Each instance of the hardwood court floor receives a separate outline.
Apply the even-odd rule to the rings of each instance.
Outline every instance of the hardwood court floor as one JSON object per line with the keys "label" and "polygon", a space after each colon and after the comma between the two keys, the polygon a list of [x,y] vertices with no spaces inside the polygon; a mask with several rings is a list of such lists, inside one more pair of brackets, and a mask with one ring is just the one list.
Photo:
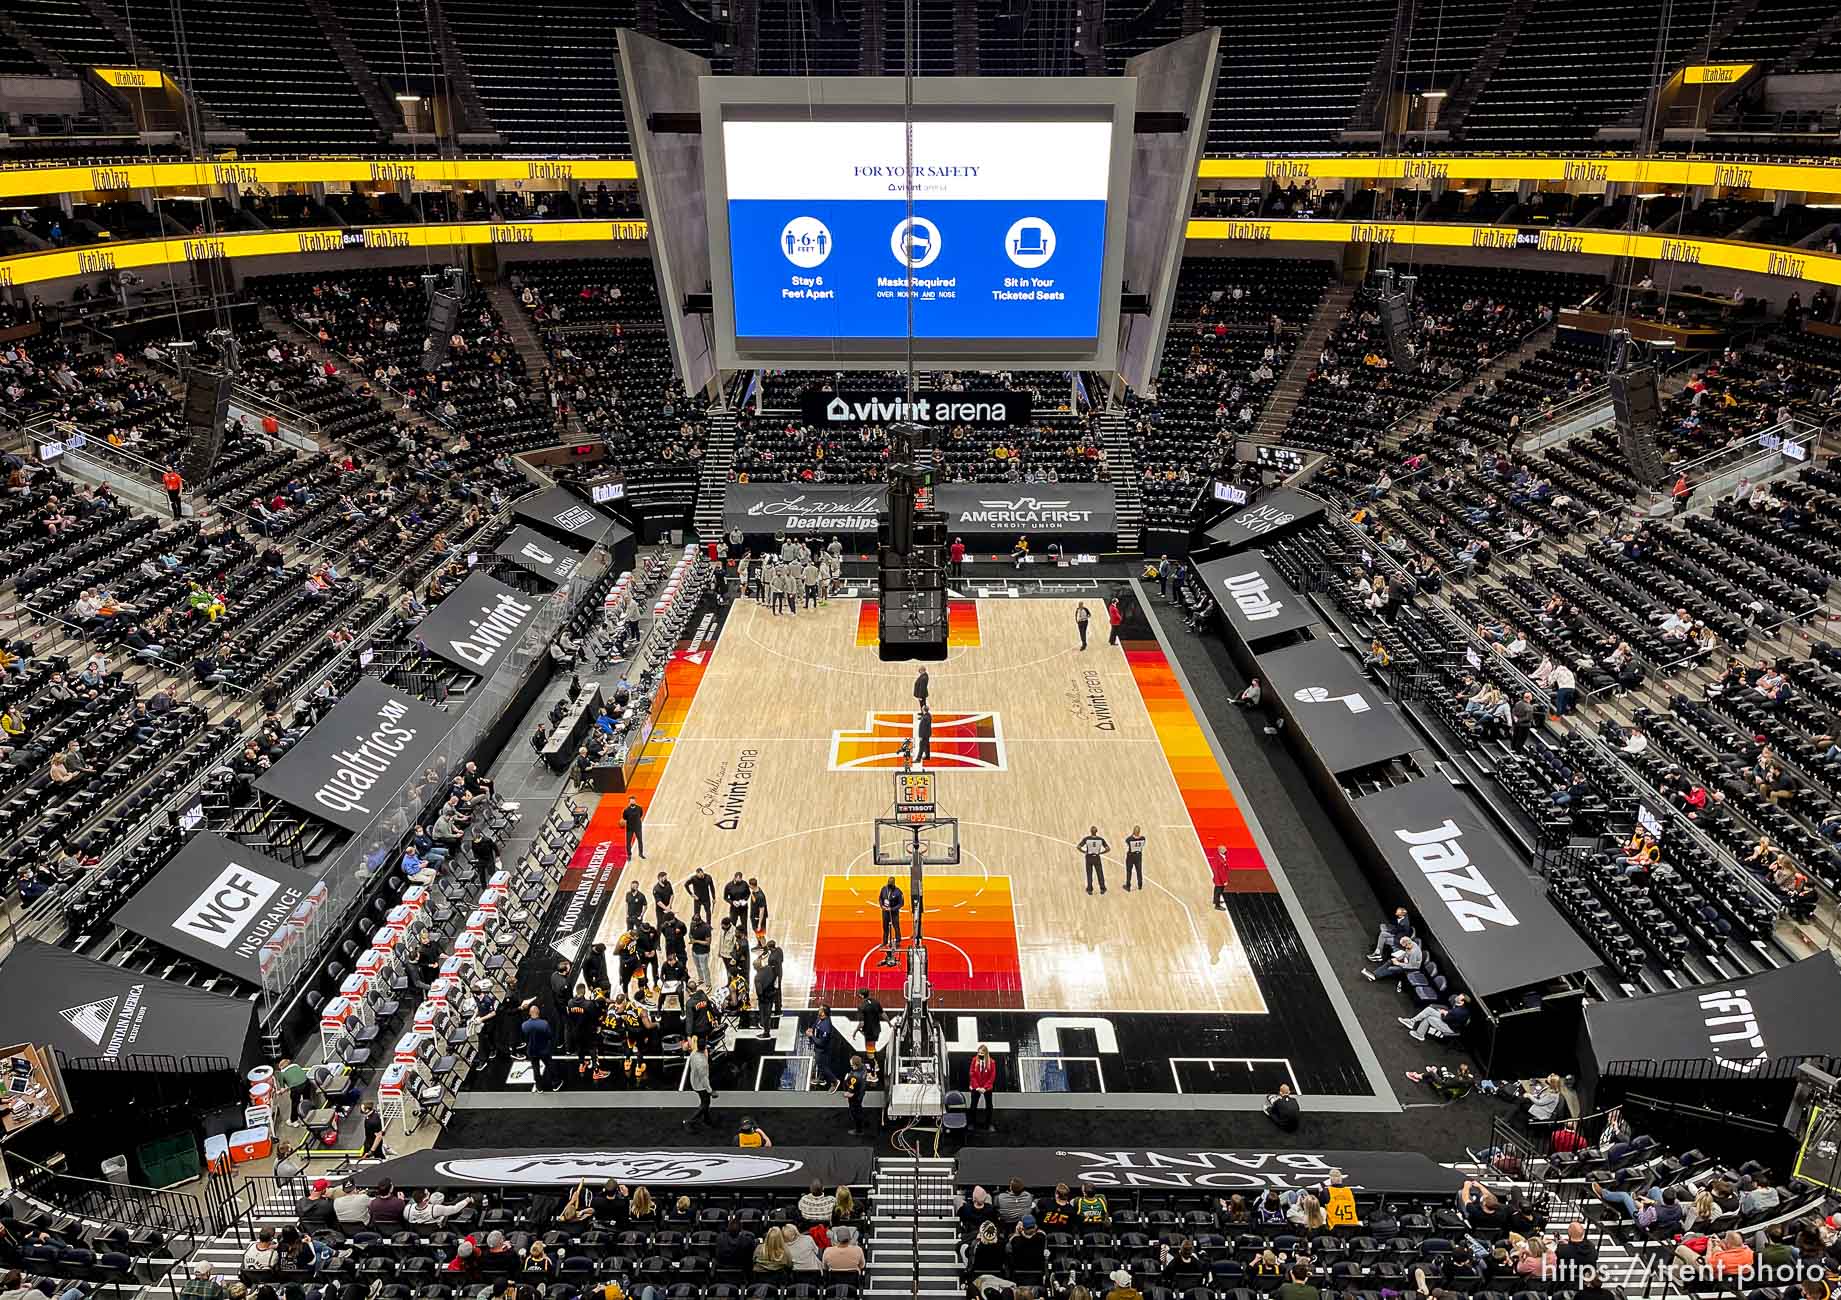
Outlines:
{"label": "hardwood court floor", "polygon": [[[949,658],[929,666],[940,811],[960,819],[962,865],[930,869],[928,929],[933,978],[945,1006],[1105,1012],[1144,1011],[1264,1013],[1266,1008],[1245,951],[1226,913],[1212,909],[1206,856],[1122,647],[1107,647],[1105,609],[1094,599],[1089,650],[1078,651],[1072,600],[993,599],[959,612]],[[737,869],[760,879],[773,909],[769,932],[786,950],[784,998],[789,1009],[824,997],[842,1003],[864,970],[879,985],[875,896],[889,872],[871,865],[873,818],[891,812],[896,747],[910,731],[916,664],[880,662],[858,600],[835,600],[818,609],[776,617],[751,601],[737,602],[721,632],[645,820],[649,859],[629,867],[647,887],[661,868],[679,883],[700,863],[723,885]],[[1109,841],[1106,896],[1086,895],[1078,841],[1094,823]],[[1148,836],[1144,891],[1124,892],[1124,841],[1134,823]],[[597,937],[611,944],[624,920],[617,900]]]}

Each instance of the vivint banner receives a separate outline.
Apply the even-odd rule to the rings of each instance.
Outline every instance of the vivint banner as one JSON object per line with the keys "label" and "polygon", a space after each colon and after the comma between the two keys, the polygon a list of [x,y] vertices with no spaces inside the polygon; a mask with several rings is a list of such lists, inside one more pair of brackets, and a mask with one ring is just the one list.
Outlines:
{"label": "vivint banner", "polygon": [[[1000,535],[1007,541],[1021,533],[1045,541],[1056,535],[1112,535],[1117,525],[1113,486],[1103,483],[1021,483],[1017,484],[945,484],[935,491],[935,506],[945,514],[948,535]],[[759,484],[730,484],[725,497],[725,528],[751,534],[873,536],[886,506],[886,484],[836,485]]]}
{"label": "vivint banner", "polygon": [[173,858],[111,918],[119,926],[250,983],[260,983],[265,951],[278,952],[306,924],[326,892],[319,878],[293,869],[220,835],[204,832],[193,835]]}
{"label": "vivint banner", "polygon": [[1031,419],[1033,399],[1029,392],[1002,390],[963,392],[917,391],[911,400],[902,390],[863,393],[808,391],[801,397],[801,416],[806,425],[827,429],[857,429],[900,422],[911,422],[945,429],[959,424],[982,427],[1026,425]]}
{"label": "vivint banner", "polygon": [[425,762],[457,720],[458,715],[430,706],[367,677],[361,677],[344,698],[256,782],[256,789],[353,833],[364,831],[422,771]]}
{"label": "vivint banner", "polygon": [[520,592],[481,572],[475,572],[421,621],[415,628],[429,652],[463,669],[487,677],[525,640],[544,599]]}

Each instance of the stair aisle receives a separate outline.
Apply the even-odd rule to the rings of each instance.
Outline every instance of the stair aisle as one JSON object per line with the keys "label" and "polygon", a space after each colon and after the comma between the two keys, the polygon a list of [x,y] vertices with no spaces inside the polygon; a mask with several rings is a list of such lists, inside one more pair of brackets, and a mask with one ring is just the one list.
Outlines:
{"label": "stair aisle", "polygon": [[947,1158],[878,1157],[875,1166],[875,1182],[870,1198],[870,1231],[865,1296],[935,1296],[946,1300],[964,1295],[958,1256],[958,1234],[954,1187],[954,1160]]}
{"label": "stair aisle", "polygon": [[1114,488],[1117,541],[1120,550],[1127,553],[1139,551],[1141,545],[1143,510],[1140,472],[1133,443],[1133,428],[1130,418],[1122,408],[1112,408],[1101,412],[1100,431],[1107,458],[1108,474]]}
{"label": "stair aisle", "polygon": [[1356,286],[1339,283],[1327,293],[1312,320],[1296,342],[1285,369],[1273,391],[1272,396],[1253,433],[1254,441],[1279,442],[1294,410],[1304,392],[1308,375],[1317,365],[1319,355],[1329,335],[1353,300]]}
{"label": "stair aisle", "polygon": [[734,410],[724,403],[711,406],[706,414],[705,445],[695,505],[694,522],[696,535],[701,540],[715,539],[723,533],[724,501],[735,454],[736,422]]}

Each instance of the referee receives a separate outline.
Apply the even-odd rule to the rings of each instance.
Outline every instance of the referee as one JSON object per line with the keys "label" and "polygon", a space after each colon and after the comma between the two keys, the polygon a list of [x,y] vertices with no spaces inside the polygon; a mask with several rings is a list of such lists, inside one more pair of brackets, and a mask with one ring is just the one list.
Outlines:
{"label": "referee", "polygon": [[891,874],[878,896],[882,925],[882,938],[885,949],[883,965],[892,966],[896,964],[896,955],[902,944],[901,916],[905,903],[904,894]]}
{"label": "referee", "polygon": [[1125,880],[1124,889],[1129,892],[1132,888],[1132,881],[1135,874],[1140,892],[1144,889],[1143,874],[1143,852],[1146,841],[1139,826],[1134,826],[1126,841]]}
{"label": "referee", "polygon": [[1090,827],[1089,834],[1075,845],[1084,854],[1087,895],[1093,895],[1096,877],[1101,896],[1107,892],[1103,867],[1103,855],[1111,851],[1109,844],[1100,834],[1096,825]]}

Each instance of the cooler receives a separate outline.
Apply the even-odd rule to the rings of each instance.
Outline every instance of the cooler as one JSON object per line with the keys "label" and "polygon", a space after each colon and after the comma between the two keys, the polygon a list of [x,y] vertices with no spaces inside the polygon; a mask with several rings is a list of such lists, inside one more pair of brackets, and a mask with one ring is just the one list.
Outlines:
{"label": "cooler", "polygon": [[483,935],[489,922],[487,914],[477,909],[469,913],[464,926],[464,934]]}
{"label": "cooler", "polygon": [[355,1002],[363,998],[369,989],[373,979],[368,975],[355,971],[343,979],[340,986],[340,995]]}
{"label": "cooler", "polygon": [[386,925],[377,929],[371,938],[371,946],[393,952],[398,942],[402,937],[402,931]]}
{"label": "cooler", "polygon": [[386,927],[402,932],[407,930],[413,923],[417,914],[417,909],[403,904],[398,904],[390,909],[385,918]]}
{"label": "cooler", "polygon": [[229,1138],[223,1135],[211,1135],[205,1139],[203,1151],[207,1169],[216,1173],[228,1172],[231,1165],[229,1154]]}
{"label": "cooler", "polygon": [[250,1128],[240,1130],[230,1135],[228,1143],[228,1153],[232,1165],[268,1158],[272,1151],[271,1131],[266,1128]]}
{"label": "cooler", "polygon": [[444,978],[437,978],[429,984],[426,994],[426,1001],[440,1007],[444,1007],[448,1005],[449,998],[455,987],[452,982]]}
{"label": "cooler", "polygon": [[380,1078],[378,1096],[379,1100],[393,1099],[400,1101],[402,1097],[405,1083],[409,1077],[410,1065],[399,1060],[386,1067]]}
{"label": "cooler", "polygon": [[505,896],[505,890],[501,888],[487,888],[480,893],[476,906],[478,911],[491,915],[496,914]]}
{"label": "cooler", "polygon": [[354,964],[354,972],[376,979],[385,975],[394,966],[394,958],[389,951],[377,948],[371,948],[359,955]]}
{"label": "cooler", "polygon": [[416,1010],[412,1024],[414,1031],[431,1034],[435,1031],[435,1021],[445,1011],[444,1007],[431,1001],[423,1001]]}
{"label": "cooler", "polygon": [[337,996],[328,1000],[321,1013],[320,1028],[322,1035],[341,1032],[347,1020],[354,1015],[356,1009],[351,999],[343,996]]}
{"label": "cooler", "polygon": [[426,1033],[416,1031],[412,1029],[402,1034],[396,1042],[393,1051],[393,1061],[400,1063],[413,1062],[421,1050],[428,1037]]}

